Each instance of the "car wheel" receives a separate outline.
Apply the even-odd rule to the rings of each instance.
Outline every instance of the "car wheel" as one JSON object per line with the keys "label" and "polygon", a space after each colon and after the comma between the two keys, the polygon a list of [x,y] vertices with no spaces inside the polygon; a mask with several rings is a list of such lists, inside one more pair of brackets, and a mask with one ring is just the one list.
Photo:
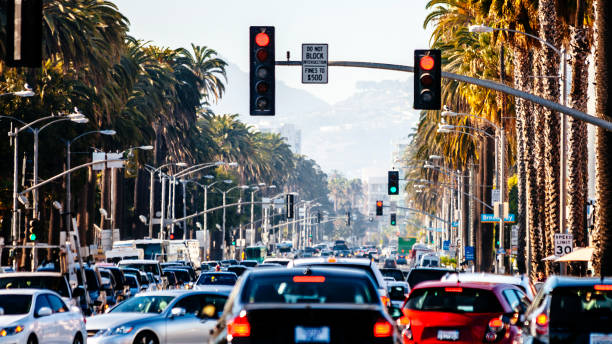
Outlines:
{"label": "car wheel", "polygon": [[38,342],[36,336],[32,334],[32,336],[31,334],[27,341],[27,344],[38,344]]}
{"label": "car wheel", "polygon": [[134,341],[134,344],[159,344],[159,342],[156,336],[152,333],[148,332],[144,332],[144,333],[139,334]]}
{"label": "car wheel", "polygon": [[81,335],[77,334],[74,339],[73,342],[73,344],[83,344],[83,339],[82,341]]}

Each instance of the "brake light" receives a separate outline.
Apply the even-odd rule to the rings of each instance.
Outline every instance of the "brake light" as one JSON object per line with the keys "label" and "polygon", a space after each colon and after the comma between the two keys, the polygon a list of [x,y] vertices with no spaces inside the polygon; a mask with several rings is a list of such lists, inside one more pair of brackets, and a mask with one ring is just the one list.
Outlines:
{"label": "brake light", "polygon": [[293,278],[293,282],[298,283],[322,283],[326,280],[324,276],[294,276]]}
{"label": "brake light", "polygon": [[337,261],[337,259],[332,257],[328,259],[327,262],[330,263],[336,263]]}
{"label": "brake light", "polygon": [[388,305],[390,301],[390,298],[384,295],[381,296],[381,300],[383,304],[384,305]]}
{"label": "brake light", "polygon": [[245,311],[242,311],[239,316],[235,318],[227,324],[227,329],[228,335],[231,335],[233,337],[249,337],[251,329]]}
{"label": "brake light", "polygon": [[536,324],[539,326],[547,326],[548,324],[548,317],[546,314],[542,313],[543,314],[539,314],[536,318]]}
{"label": "brake light", "polygon": [[490,330],[494,332],[498,332],[502,330],[504,325],[501,319],[499,318],[495,318],[490,320],[488,325]]}
{"label": "brake light", "polygon": [[373,331],[374,331],[374,337],[378,338],[385,337],[389,337],[392,335],[393,331],[393,327],[388,321],[384,320],[380,320],[375,323]]}
{"label": "brake light", "polygon": [[405,314],[398,319],[397,320],[398,325],[408,327],[406,328],[410,328],[410,320]]}
{"label": "brake light", "polygon": [[594,288],[597,291],[612,291],[612,285],[595,285]]}
{"label": "brake light", "polygon": [[447,287],[446,289],[445,287],[445,292],[452,292],[461,293],[463,290],[463,288],[459,287]]}

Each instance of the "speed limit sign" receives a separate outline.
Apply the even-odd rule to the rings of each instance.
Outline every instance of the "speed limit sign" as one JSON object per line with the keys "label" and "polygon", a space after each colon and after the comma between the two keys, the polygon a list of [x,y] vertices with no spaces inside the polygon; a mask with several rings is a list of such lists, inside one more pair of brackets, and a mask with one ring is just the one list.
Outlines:
{"label": "speed limit sign", "polygon": [[573,234],[554,234],[554,255],[559,257],[568,254],[572,252],[573,248]]}

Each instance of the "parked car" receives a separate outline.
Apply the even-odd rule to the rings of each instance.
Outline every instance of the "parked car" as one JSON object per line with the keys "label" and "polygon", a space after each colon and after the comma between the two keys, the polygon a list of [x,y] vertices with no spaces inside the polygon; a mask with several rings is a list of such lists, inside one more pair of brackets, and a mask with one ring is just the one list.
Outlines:
{"label": "parked car", "polygon": [[586,343],[595,344],[612,343],[612,278],[582,278],[553,276],[547,280],[524,315],[523,332],[523,343]]}
{"label": "parked car", "polygon": [[255,269],[239,280],[212,334],[211,343],[391,343],[400,343],[400,337],[394,322],[377,296],[376,286],[365,270],[312,266],[301,266],[296,268]]}
{"label": "parked car", "polygon": [[404,344],[435,342],[471,343],[484,342],[508,344],[516,342],[520,336],[520,330],[516,323],[504,322],[502,318],[514,316],[516,306],[507,295],[515,297],[523,292],[516,285],[473,282],[451,282],[431,281],[417,284],[411,291],[409,296],[402,309],[403,316],[397,321],[403,326],[402,337]]}
{"label": "parked car", "polygon": [[230,291],[205,291],[168,290],[142,293],[122,303],[111,309],[105,314],[87,318],[87,343],[92,344],[139,343],[155,343],[159,344],[170,343],[192,344],[207,342],[210,332],[215,326],[227,299]]}
{"label": "parked car", "polygon": [[81,344],[85,343],[86,333],[84,319],[79,307],[75,306],[70,307],[64,302],[59,294],[45,289],[13,289],[9,290],[0,290],[0,343],[22,344]]}

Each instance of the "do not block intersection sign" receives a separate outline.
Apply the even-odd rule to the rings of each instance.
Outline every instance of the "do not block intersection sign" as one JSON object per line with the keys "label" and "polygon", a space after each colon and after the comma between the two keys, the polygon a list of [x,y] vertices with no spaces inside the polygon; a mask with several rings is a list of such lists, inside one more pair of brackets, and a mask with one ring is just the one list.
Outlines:
{"label": "do not block intersection sign", "polygon": [[302,83],[321,84],[328,84],[328,44],[302,44]]}

